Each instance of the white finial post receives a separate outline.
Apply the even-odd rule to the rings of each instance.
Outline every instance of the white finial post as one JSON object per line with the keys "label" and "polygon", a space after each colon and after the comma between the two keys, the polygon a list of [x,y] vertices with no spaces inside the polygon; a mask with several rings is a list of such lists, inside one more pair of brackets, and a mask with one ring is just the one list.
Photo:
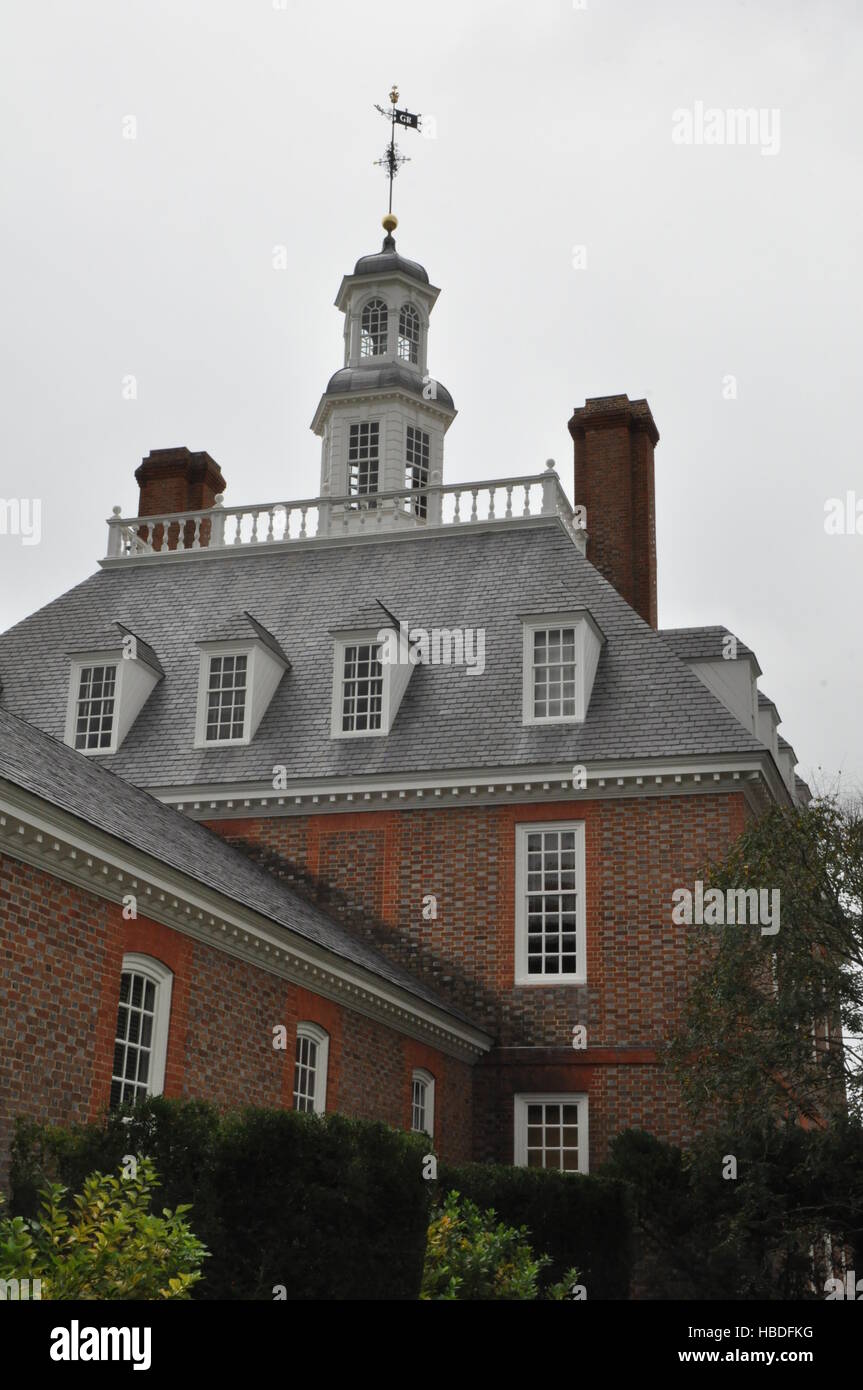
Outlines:
{"label": "white finial post", "polygon": [[557,510],[557,498],[558,480],[555,470],[555,459],[547,459],[546,464],[546,471],[542,481],[542,515],[555,514]]}
{"label": "white finial post", "polygon": [[224,543],[225,518],[223,510],[224,494],[217,494],[214,500],[211,528],[210,542],[212,547],[222,547]]}
{"label": "white finial post", "polygon": [[109,530],[108,547],[108,558],[115,558],[120,556],[122,552],[122,534],[119,522],[123,509],[118,505],[112,508],[112,516],[108,521]]}

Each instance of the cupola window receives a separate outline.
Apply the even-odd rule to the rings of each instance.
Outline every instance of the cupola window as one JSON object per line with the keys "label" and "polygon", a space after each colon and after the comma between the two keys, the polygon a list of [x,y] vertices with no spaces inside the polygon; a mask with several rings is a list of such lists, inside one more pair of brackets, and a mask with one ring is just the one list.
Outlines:
{"label": "cupola window", "polygon": [[408,426],[406,432],[406,482],[414,495],[410,503],[416,516],[426,518],[428,509],[428,496],[425,490],[428,486],[429,478],[429,461],[430,441],[428,433],[413,426]]}
{"label": "cupola window", "polygon": [[379,421],[367,421],[351,424],[349,433],[348,466],[349,491],[351,495],[366,495],[378,493],[379,445]]}
{"label": "cupola window", "polygon": [[420,321],[418,311],[410,304],[405,304],[401,307],[399,319],[398,354],[399,359],[416,365],[419,359],[420,329]]}
{"label": "cupola window", "polygon": [[368,302],[363,309],[361,319],[361,357],[365,358],[385,355],[387,344],[388,314],[386,303],[376,298]]}

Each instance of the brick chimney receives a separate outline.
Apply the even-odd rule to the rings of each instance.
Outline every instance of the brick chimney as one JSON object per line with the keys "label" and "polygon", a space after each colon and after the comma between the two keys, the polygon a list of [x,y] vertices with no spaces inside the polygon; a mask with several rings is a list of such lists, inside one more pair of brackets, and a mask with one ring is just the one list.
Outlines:
{"label": "brick chimney", "polygon": [[574,503],[585,507],[588,538],[587,557],[650,626],[657,628],[657,597],[654,468],[654,447],[660,437],[646,399],[631,401],[626,394],[588,399],[583,407],[575,409],[568,426],[574,442],[575,464]]}
{"label": "brick chimney", "polygon": [[[138,516],[143,517],[212,509],[216,496],[225,492],[226,484],[218,464],[204,451],[192,452],[184,446],[174,448],[151,450],[136,471],[135,476],[140,488]],[[155,549],[176,549],[180,538],[178,522],[167,527],[167,536],[163,535],[164,527],[141,528],[139,532]],[[195,535],[195,523],[191,521],[184,526],[181,549],[191,547]],[[209,519],[201,523],[198,545],[208,544],[210,533]]]}

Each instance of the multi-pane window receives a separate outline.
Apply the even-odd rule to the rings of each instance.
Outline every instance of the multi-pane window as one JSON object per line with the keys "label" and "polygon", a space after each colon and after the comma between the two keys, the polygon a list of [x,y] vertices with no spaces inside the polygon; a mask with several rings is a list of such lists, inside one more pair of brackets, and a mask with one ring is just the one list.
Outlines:
{"label": "multi-pane window", "polygon": [[517,833],[516,881],[518,894],[516,919],[517,983],[527,983],[548,981],[575,982],[585,978],[584,849],[584,823],[567,823],[560,825],[519,827]]}
{"label": "multi-pane window", "polygon": [[411,304],[406,304],[401,307],[399,318],[398,353],[399,359],[417,365],[419,358],[420,330],[420,323],[419,314]]}
{"label": "multi-pane window", "polygon": [[211,656],[209,666],[206,708],[206,741],[213,742],[241,739],[244,735],[247,693],[248,659],[246,654]]}
{"label": "multi-pane window", "polygon": [[323,1113],[325,1107],[328,1040],[325,1031],[316,1025],[300,1023],[297,1030],[293,1095],[294,1109],[302,1111]]}
{"label": "multi-pane window", "polygon": [[75,748],[82,751],[111,748],[114,722],[117,679],[117,664],[87,665],[81,669],[75,715]]}
{"label": "multi-pane window", "polygon": [[428,494],[422,490],[428,486],[429,472],[430,443],[428,433],[409,425],[406,432],[406,482],[415,495],[410,505],[417,516],[426,517],[428,508]]}
{"label": "multi-pane window", "polygon": [[345,644],[342,685],[341,726],[343,732],[365,732],[381,728],[382,720],[384,674],[377,642],[357,642]]}
{"label": "multi-pane window", "polygon": [[412,1082],[411,1126],[413,1131],[433,1135],[434,1115],[434,1078],[429,1073],[422,1069],[413,1071]]}
{"label": "multi-pane window", "polygon": [[587,1103],[584,1097],[572,1095],[542,1096],[541,1094],[516,1097],[516,1163],[526,1166],[564,1172],[587,1172]]}
{"label": "multi-pane window", "polygon": [[364,358],[385,355],[387,344],[388,313],[386,304],[381,299],[373,299],[364,306],[361,317],[360,355]]}
{"label": "multi-pane window", "polygon": [[535,630],[533,634],[533,715],[536,720],[571,718],[576,717],[575,627],[552,627]]}
{"label": "multi-pane window", "polygon": [[164,1074],[168,1011],[170,1003],[170,973],[156,961],[150,963],[137,957],[126,957],[121,979],[110,1092],[110,1108],[137,1102],[161,1091]]}
{"label": "multi-pane window", "polygon": [[375,494],[378,490],[379,450],[379,421],[370,421],[351,424],[349,434],[348,467],[349,491],[351,495],[362,495]]}

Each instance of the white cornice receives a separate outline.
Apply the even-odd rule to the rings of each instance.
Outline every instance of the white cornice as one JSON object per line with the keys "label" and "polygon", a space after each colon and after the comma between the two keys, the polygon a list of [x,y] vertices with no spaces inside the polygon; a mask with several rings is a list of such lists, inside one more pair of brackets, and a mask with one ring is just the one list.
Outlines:
{"label": "white cornice", "polygon": [[492,1046],[488,1035],[392,982],[248,908],[16,786],[0,779],[0,848],[12,858],[31,864],[112,902],[120,903],[126,894],[137,896],[139,915],[155,920],[177,931],[335,1001],[352,1010],[384,1023],[398,1032],[424,1041],[447,1053],[471,1062]]}
{"label": "white cornice", "polygon": [[289,781],[287,787],[274,789],[271,783],[190,784],[181,786],[148,788],[153,796],[196,819],[238,818],[377,809],[424,808],[470,804],[481,805],[653,797],[743,791],[754,810],[773,801],[788,804],[788,792],[767,750],[762,754],[669,760],[585,763],[587,785],[582,790],[573,786],[573,763],[512,767],[452,769],[443,773],[374,775],[363,777]]}

